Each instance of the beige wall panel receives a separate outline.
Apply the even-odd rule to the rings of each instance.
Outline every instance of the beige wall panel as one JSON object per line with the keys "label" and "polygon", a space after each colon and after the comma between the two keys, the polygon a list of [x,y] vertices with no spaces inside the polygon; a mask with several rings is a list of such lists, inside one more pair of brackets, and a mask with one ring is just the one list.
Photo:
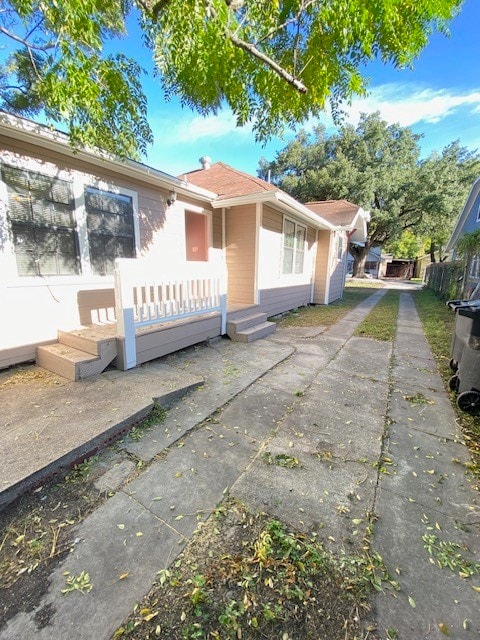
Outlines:
{"label": "beige wall panel", "polygon": [[255,253],[256,231],[256,212],[255,205],[246,205],[232,208],[226,211],[226,257],[228,273],[228,303],[237,303],[250,304],[254,302],[255,290]]}
{"label": "beige wall panel", "polygon": [[315,269],[313,302],[316,304],[325,304],[325,298],[327,287],[327,283],[329,267],[329,255],[330,233],[329,231],[318,230],[318,241]]}
{"label": "beige wall panel", "polygon": [[222,249],[223,236],[222,235],[222,211],[217,209],[213,210],[212,219],[212,229],[213,247],[216,249]]}
{"label": "beige wall panel", "polygon": [[310,285],[299,285],[290,287],[261,290],[260,295],[260,310],[270,316],[282,313],[309,304],[310,300],[311,289]]}
{"label": "beige wall panel", "polygon": [[221,319],[219,314],[205,319],[199,319],[192,322],[179,324],[179,326],[151,332],[138,336],[137,341],[137,364],[141,364],[211,338],[216,337],[221,335]]}
{"label": "beige wall panel", "polygon": [[264,205],[263,210],[263,215],[262,226],[267,229],[281,234],[283,233],[283,216],[281,212],[276,211],[270,207]]}

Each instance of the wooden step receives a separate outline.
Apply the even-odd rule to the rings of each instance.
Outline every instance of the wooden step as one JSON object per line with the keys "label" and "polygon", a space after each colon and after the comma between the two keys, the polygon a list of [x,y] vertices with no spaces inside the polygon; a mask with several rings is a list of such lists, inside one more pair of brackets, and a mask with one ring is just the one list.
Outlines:
{"label": "wooden step", "polygon": [[77,381],[86,375],[81,376],[82,372],[93,370],[100,361],[100,358],[66,345],[56,343],[54,344],[41,346],[37,347],[37,356],[36,360],[38,365],[46,369],[73,381]]}
{"label": "wooden step", "polygon": [[262,324],[267,321],[267,314],[259,312],[253,313],[243,316],[237,319],[231,320],[227,322],[227,334],[231,337],[238,332],[240,332],[252,327]]}
{"label": "wooden step", "polygon": [[37,364],[48,370],[52,371],[69,379],[75,381],[96,375],[104,371],[109,364],[114,360],[117,354],[117,342],[115,337],[100,337],[93,331],[89,329],[83,329],[78,331],[66,332],[58,331],[58,342],[55,344],[42,346],[37,348]]}
{"label": "wooden step", "polygon": [[232,341],[248,343],[267,336],[270,335],[276,331],[276,323],[266,321],[257,325],[245,329],[241,331],[236,332],[231,336]]}
{"label": "wooden step", "polygon": [[101,356],[103,351],[109,347],[109,343],[116,340],[114,333],[110,336],[106,336],[91,328],[84,328],[67,332],[65,331],[57,331],[57,338],[58,342],[65,345],[96,356]]}

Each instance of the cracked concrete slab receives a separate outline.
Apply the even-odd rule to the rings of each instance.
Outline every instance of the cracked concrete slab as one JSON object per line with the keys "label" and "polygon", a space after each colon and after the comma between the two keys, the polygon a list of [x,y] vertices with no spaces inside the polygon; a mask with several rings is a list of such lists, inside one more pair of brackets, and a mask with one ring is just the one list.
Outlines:
{"label": "cracked concrete slab", "polygon": [[[6,627],[0,632],[0,639],[10,639],[35,638],[39,640],[47,640],[73,637],[77,640],[109,640],[123,619],[129,615],[135,602],[144,597],[146,585],[152,585],[158,570],[169,565],[185,544],[185,538],[160,522],[158,518],[137,502],[120,491],[99,508],[80,525],[77,531],[78,542],[73,550],[51,575],[49,588],[38,607],[33,611],[19,614],[7,623]],[[88,572],[92,586],[90,593],[73,592],[64,595],[62,591],[66,586],[67,570],[71,576],[77,576],[82,572]],[[42,617],[48,614],[48,623],[43,627],[36,622]]]}

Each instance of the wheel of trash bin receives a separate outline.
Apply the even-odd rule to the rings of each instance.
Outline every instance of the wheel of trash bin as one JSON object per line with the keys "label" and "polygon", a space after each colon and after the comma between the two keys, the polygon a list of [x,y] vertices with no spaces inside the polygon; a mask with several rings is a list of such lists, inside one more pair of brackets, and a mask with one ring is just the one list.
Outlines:
{"label": "wheel of trash bin", "polygon": [[459,377],[455,374],[456,375],[451,376],[448,383],[449,385],[450,390],[454,392],[458,392],[460,381]]}
{"label": "wheel of trash bin", "polygon": [[460,394],[457,399],[457,405],[461,410],[466,412],[472,415],[480,415],[480,393],[471,389],[470,391],[466,391]]}
{"label": "wheel of trash bin", "polygon": [[458,362],[452,358],[449,363],[450,369],[455,372],[458,370]]}

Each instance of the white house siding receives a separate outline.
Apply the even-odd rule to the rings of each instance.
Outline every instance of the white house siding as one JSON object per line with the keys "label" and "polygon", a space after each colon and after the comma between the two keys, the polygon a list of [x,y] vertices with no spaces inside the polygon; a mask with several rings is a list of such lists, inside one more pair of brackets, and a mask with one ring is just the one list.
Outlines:
{"label": "white house siding", "polygon": [[[283,226],[284,214],[269,206],[263,205],[262,222],[260,227],[259,242],[258,285],[260,291],[275,289],[297,287],[310,287],[312,282],[316,247],[316,237],[315,230],[293,216],[286,217],[306,227],[306,236],[303,274],[282,274],[283,241]],[[310,302],[310,292],[309,294],[305,303]],[[263,299],[259,300],[263,305]]]}
{"label": "white house siding", "polygon": [[[114,321],[113,296],[113,275],[99,276],[91,274],[87,251],[81,246],[81,275],[38,277],[32,276],[18,277],[12,243],[9,239],[6,190],[0,179],[0,308],[0,367],[35,358],[35,345],[56,340],[57,329],[70,330],[84,324],[90,311],[92,322]],[[75,216],[78,223],[82,216],[83,186],[95,186],[102,189],[124,191],[133,196],[136,235],[135,239],[137,255],[151,259],[151,268],[162,272],[174,270],[176,264],[185,262],[185,231],[184,210],[204,211],[204,204],[192,201],[182,202],[180,196],[172,207],[166,207],[167,192],[142,181],[137,181],[109,168],[106,162],[98,159],[98,164],[89,163],[73,155],[67,148],[64,154],[23,142],[18,142],[7,136],[0,136],[0,156],[2,163],[32,170],[42,174],[58,176],[71,182],[75,196],[80,195],[76,200]],[[218,219],[214,229],[212,212],[208,211],[211,241],[215,236],[216,249],[211,249],[212,258],[221,257],[221,233],[218,229]],[[84,230],[84,246],[88,237]]]}

